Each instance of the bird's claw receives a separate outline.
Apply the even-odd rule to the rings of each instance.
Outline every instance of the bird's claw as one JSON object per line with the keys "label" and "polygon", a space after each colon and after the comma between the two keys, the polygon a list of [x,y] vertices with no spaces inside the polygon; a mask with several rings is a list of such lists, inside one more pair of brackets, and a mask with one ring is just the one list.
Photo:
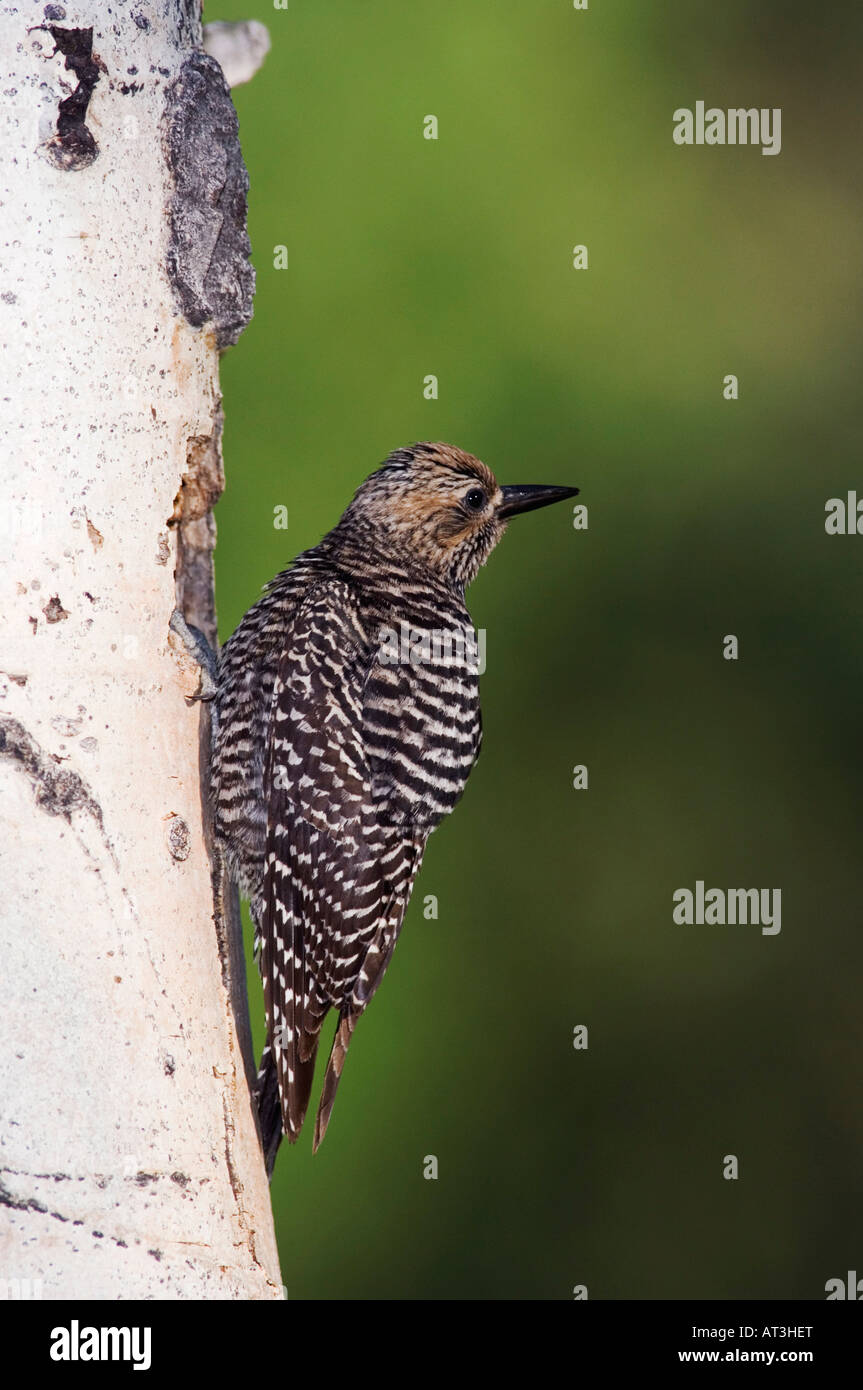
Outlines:
{"label": "bird's claw", "polygon": [[187,697],[191,701],[209,702],[215,698],[217,691],[217,658],[205,636],[200,630],[188,625],[180,609],[174,609],[169,624],[170,628],[180,640],[186,652],[196,663],[200,669],[201,688],[197,693]]}

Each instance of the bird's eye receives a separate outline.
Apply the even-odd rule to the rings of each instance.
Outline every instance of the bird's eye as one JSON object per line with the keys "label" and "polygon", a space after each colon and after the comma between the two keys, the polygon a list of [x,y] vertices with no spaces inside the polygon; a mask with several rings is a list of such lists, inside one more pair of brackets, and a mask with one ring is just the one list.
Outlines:
{"label": "bird's eye", "polygon": [[481,511],[485,507],[487,499],[485,492],[480,488],[474,488],[469,491],[464,498],[464,502],[467,508],[472,511],[477,512]]}

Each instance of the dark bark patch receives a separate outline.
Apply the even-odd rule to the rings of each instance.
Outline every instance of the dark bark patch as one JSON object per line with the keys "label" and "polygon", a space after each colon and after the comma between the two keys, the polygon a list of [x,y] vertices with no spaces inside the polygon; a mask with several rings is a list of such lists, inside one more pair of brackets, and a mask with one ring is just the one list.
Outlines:
{"label": "dark bark patch", "polygon": [[0,1181],[0,1206],[23,1212],[30,1211],[49,1216],[65,1223],[70,1219],[59,1212],[50,1210],[46,1205],[34,1197],[22,1198],[16,1196]]}
{"label": "dark bark patch", "polygon": [[100,70],[92,52],[93,29],[66,29],[50,24],[48,29],[56,45],[55,51],[64,55],[66,69],[72,72],[77,79],[76,89],[59,104],[56,134],[46,144],[47,155],[56,167],[68,171],[83,169],[92,164],[99,154],[97,142],[85,122],[86,113],[94,89],[99,79]]}
{"label": "dark bark patch", "polygon": [[169,211],[168,275],[184,317],[195,328],[212,322],[220,349],[234,343],[251,318],[255,276],[249,261],[250,246],[246,228],[248,179],[239,144],[237,116],[220,66],[205,53],[197,52],[188,57],[166,92],[165,131],[166,154],[175,187]]}
{"label": "dark bark patch", "polygon": [[82,811],[92,816],[101,828],[104,824],[101,809],[87,785],[77,773],[60,767],[56,759],[44,753],[19,721],[3,716],[0,720],[0,758],[17,764],[30,780],[37,805],[51,815],[61,816],[69,823],[74,811]]}

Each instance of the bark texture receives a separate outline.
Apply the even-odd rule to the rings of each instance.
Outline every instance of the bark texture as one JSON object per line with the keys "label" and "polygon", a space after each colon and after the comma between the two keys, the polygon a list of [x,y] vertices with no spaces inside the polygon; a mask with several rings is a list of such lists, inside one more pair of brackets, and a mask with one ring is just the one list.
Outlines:
{"label": "bark texture", "polygon": [[110,7],[92,2],[58,5],[0,4],[0,115],[2,119],[0,338],[2,460],[0,487],[0,1282],[50,1298],[279,1298],[281,1289],[268,1190],[248,1088],[247,1018],[235,905],[213,914],[227,894],[209,842],[201,791],[208,711],[185,698],[198,688],[198,671],[167,627],[175,604],[213,640],[212,507],[222,488],[218,355],[250,318],[253,285],[245,226],[246,179],[230,97],[216,62],[202,53],[198,8],[191,0]]}

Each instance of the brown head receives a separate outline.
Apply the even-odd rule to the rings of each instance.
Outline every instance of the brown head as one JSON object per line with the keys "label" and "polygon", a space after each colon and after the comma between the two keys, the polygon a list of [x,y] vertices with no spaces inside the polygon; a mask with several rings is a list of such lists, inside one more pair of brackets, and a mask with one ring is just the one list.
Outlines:
{"label": "brown head", "polygon": [[501,537],[511,517],[578,494],[578,488],[531,485],[501,486],[484,462],[454,446],[443,443],[420,442],[394,452],[360,487],[345,514],[344,522],[373,532],[376,541],[409,556],[459,589],[470,583]]}

